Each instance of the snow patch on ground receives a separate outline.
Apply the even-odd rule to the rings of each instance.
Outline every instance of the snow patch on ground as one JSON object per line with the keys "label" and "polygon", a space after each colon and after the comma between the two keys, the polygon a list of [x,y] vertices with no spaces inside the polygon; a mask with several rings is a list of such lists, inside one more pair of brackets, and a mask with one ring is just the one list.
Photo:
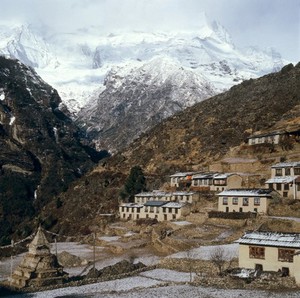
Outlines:
{"label": "snow patch on ground", "polygon": [[193,223],[186,221],[175,221],[177,222],[173,222],[173,224],[181,226],[189,225]]}
{"label": "snow patch on ground", "polygon": [[109,242],[116,241],[120,239],[120,236],[101,236],[103,237],[99,237],[99,239],[104,241]]}
{"label": "snow patch on ground", "polygon": [[188,251],[185,251],[173,254],[167,257],[170,258],[186,258],[188,257],[193,259],[210,260],[211,253],[216,249],[220,248],[224,251],[224,255],[227,260],[238,257],[238,245],[239,244],[236,243],[232,244],[223,245],[209,246],[201,246],[197,248],[192,249]]}
{"label": "snow patch on ground", "polygon": [[[174,271],[175,270],[161,269],[156,269],[149,271],[143,272],[139,275],[146,277],[154,279],[163,281],[176,282],[189,282],[190,280],[190,273]],[[195,273],[192,273],[192,280],[195,276]]]}

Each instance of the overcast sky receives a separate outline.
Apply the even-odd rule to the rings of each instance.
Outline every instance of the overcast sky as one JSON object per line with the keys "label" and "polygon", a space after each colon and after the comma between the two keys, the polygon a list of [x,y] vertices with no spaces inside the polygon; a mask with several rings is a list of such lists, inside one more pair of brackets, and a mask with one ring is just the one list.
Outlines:
{"label": "overcast sky", "polygon": [[110,32],[122,29],[147,30],[171,30],[194,29],[201,25],[201,15],[205,11],[210,21],[215,20],[219,22],[229,31],[236,46],[241,47],[251,45],[263,47],[273,47],[279,51],[285,59],[295,62],[300,61],[300,0],[0,0],[0,22],[14,21],[24,21],[35,24],[42,21],[58,30],[69,31],[75,28],[85,27],[93,25],[100,26],[104,32]]}

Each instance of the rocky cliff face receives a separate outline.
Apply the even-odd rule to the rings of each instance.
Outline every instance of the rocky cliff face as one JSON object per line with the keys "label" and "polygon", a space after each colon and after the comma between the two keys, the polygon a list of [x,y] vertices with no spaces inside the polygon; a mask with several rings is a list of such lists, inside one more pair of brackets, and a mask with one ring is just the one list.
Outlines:
{"label": "rocky cliff face", "polygon": [[97,99],[79,113],[78,121],[87,131],[90,138],[101,148],[106,148],[113,152],[121,150],[127,146],[142,133],[168,117],[194,104],[215,94],[214,87],[202,76],[181,67],[170,59],[156,58],[135,68],[128,74],[127,69],[123,74],[121,70],[115,71],[111,71],[106,78],[105,85],[106,89],[101,93]]}
{"label": "rocky cliff face", "polygon": [[91,155],[93,150],[81,144],[80,139],[80,131],[73,123],[64,110],[57,92],[40,78],[33,69],[24,65],[17,61],[0,57],[0,227],[0,240],[5,242],[5,235],[13,231],[18,223],[34,216],[39,209],[45,205],[55,195],[67,189],[69,183],[84,173],[92,167]]}

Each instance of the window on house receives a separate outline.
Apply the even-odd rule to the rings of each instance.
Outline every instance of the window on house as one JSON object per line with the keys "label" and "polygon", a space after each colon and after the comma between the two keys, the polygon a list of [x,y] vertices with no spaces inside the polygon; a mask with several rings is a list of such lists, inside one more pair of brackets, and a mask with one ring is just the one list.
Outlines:
{"label": "window on house", "polygon": [[163,213],[166,213],[166,207],[163,207]]}
{"label": "window on house", "polygon": [[260,198],[259,197],[255,197],[254,200],[254,204],[255,206],[259,206],[260,204]]}
{"label": "window on house", "polygon": [[261,259],[265,259],[265,248],[263,247],[249,246],[249,258]]}
{"label": "window on house", "polygon": [[227,197],[223,197],[223,205],[228,205],[228,198]]}
{"label": "window on house", "polygon": [[172,213],[172,208],[168,208],[168,212],[171,213]]}
{"label": "window on house", "polygon": [[268,186],[269,189],[272,189],[273,188],[273,184],[271,183],[269,183]]}
{"label": "window on house", "polygon": [[283,197],[288,197],[288,192],[284,191],[283,193]]}
{"label": "window on house", "polygon": [[150,213],[153,213],[154,211],[154,207],[150,207]]}
{"label": "window on house", "polygon": [[278,249],[278,261],[287,262],[293,262],[293,256],[295,252],[295,250],[287,249]]}
{"label": "window on house", "polygon": [[243,198],[243,206],[248,206],[249,204],[249,198]]}
{"label": "window on house", "polygon": [[287,176],[291,175],[291,168],[285,168],[285,175]]}
{"label": "window on house", "polygon": [[122,207],[122,212],[126,211],[125,210],[125,207]]}
{"label": "window on house", "polygon": [[300,191],[300,184],[297,184],[297,191]]}
{"label": "window on house", "polygon": [[284,185],[284,190],[289,190],[289,184],[287,183],[285,184]]}
{"label": "window on house", "polygon": [[179,209],[175,208],[175,214],[178,214],[178,210]]}
{"label": "window on house", "polygon": [[282,189],[282,187],[280,183],[277,183],[276,186],[276,190],[277,190],[281,191]]}
{"label": "window on house", "polygon": [[278,176],[282,176],[282,169],[276,169],[275,175]]}
{"label": "window on house", "polygon": [[137,213],[140,213],[140,208],[137,208]]}
{"label": "window on house", "polygon": [[232,200],[232,204],[234,205],[238,205],[238,198],[237,197],[233,197]]}
{"label": "window on house", "polygon": [[294,175],[300,175],[300,168],[294,168]]}

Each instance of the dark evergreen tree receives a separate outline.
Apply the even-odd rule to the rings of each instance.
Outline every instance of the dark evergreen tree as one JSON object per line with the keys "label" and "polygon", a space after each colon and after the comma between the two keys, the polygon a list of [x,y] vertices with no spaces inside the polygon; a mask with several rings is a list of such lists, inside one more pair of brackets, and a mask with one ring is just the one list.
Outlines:
{"label": "dark evergreen tree", "polygon": [[125,182],[124,187],[120,194],[123,200],[127,198],[129,202],[133,202],[134,198],[134,195],[143,191],[146,191],[146,180],[143,172],[140,166],[136,166],[132,167],[129,175],[126,181]]}

